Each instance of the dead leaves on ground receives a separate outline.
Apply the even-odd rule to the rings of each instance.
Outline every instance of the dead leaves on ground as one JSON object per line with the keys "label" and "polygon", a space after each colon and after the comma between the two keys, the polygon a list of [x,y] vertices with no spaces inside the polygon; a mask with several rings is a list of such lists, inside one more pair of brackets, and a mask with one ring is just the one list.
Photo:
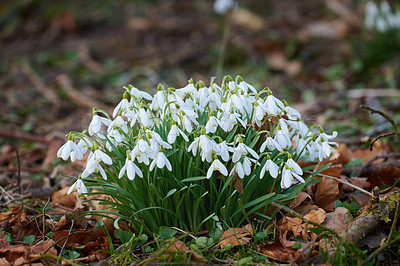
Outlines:
{"label": "dead leaves on ground", "polygon": [[[0,234],[0,265],[21,265],[22,263],[35,260],[38,256],[43,255],[56,257],[62,246],[69,251],[80,246],[80,252],[87,257],[80,258],[80,261],[100,261],[106,258],[108,254],[98,250],[109,250],[109,242],[107,237],[104,232],[104,228],[96,226],[96,222],[100,219],[99,217],[83,216],[82,212],[92,209],[95,210],[103,209],[108,206],[102,205],[95,205],[91,202],[83,204],[81,199],[75,192],[65,196],[66,188],[57,193],[54,193],[50,204],[52,207],[47,214],[43,213],[35,215],[27,214],[27,210],[22,206],[11,206],[7,212],[0,213],[0,225],[2,232],[6,232],[13,241],[11,244],[1,232]],[[103,221],[109,233],[112,237],[114,231],[113,220],[108,218],[103,218]],[[57,223],[48,216],[49,213],[62,214],[65,212],[73,215],[67,218],[65,214]],[[25,237],[32,237],[30,243],[22,242]],[[53,235],[52,238],[47,237],[51,231]]]}

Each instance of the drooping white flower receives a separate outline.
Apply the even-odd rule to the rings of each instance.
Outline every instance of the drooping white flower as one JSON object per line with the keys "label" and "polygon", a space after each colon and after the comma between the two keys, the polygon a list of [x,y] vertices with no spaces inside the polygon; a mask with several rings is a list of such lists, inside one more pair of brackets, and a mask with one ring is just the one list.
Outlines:
{"label": "drooping white flower", "polygon": [[233,173],[235,173],[236,172],[238,176],[242,179],[243,179],[245,175],[245,171],[243,165],[239,160],[238,162],[236,162],[231,171],[229,174],[230,177]]}
{"label": "drooping white flower", "polygon": [[212,175],[213,172],[218,170],[222,175],[227,176],[228,174],[227,168],[226,168],[224,164],[221,163],[218,159],[214,159],[214,160],[209,168],[207,172],[207,179],[209,179]]}
{"label": "drooping white flower", "polygon": [[276,164],[270,159],[268,159],[262,168],[260,174],[260,179],[264,178],[265,172],[269,172],[270,175],[274,178],[276,178],[278,175],[279,168],[277,164]]}
{"label": "drooping white flower", "polygon": [[157,167],[161,169],[165,167],[166,166],[169,171],[172,171],[172,167],[171,164],[165,155],[162,151],[160,151],[150,165],[150,171],[154,171],[153,170],[156,164],[157,166]]}
{"label": "drooping white flower", "polygon": [[284,189],[291,187],[292,181],[295,177],[300,183],[305,183],[305,181],[300,175],[304,174],[303,173],[302,169],[300,167],[295,161],[290,158],[289,158],[287,162],[285,164],[283,168],[282,173],[281,187]]}
{"label": "drooping white flower", "polygon": [[102,117],[98,116],[100,115],[94,114],[92,119],[89,125],[88,130],[89,134],[92,136],[101,132],[101,127],[102,125],[109,126],[111,122],[111,120],[107,118]]}
{"label": "drooping white flower", "polygon": [[282,148],[279,143],[272,138],[273,137],[268,136],[261,146],[260,148],[260,152],[264,152],[267,147],[269,151],[278,150],[278,151],[282,151]]}
{"label": "drooping white flower", "polygon": [[151,115],[149,111],[144,109],[145,108],[141,108],[139,109],[138,118],[139,120],[142,125],[148,128],[151,128],[153,124],[152,120],[151,119]]}
{"label": "drooping white flower", "polygon": [[281,100],[278,99],[271,94],[270,94],[266,97],[265,102],[265,107],[267,108],[268,112],[268,114],[277,115],[281,110],[285,108],[285,107]]}
{"label": "drooping white flower", "polygon": [[188,152],[192,152],[193,156],[196,156],[197,152],[197,148],[199,147],[199,143],[200,139],[199,137],[195,137],[193,141],[189,146],[188,148]]}
{"label": "drooping white flower", "polygon": [[244,81],[241,81],[238,86],[239,86],[239,88],[243,90],[243,91],[247,93],[249,88],[253,93],[257,93],[257,90],[250,84]]}
{"label": "drooping white flower", "polygon": [[238,123],[239,122],[242,126],[242,127],[246,128],[246,124],[240,117],[240,115],[232,110],[227,119],[226,118],[225,126],[227,130],[227,131],[231,131],[235,125],[236,126]]}
{"label": "drooping white flower", "polygon": [[69,139],[65,144],[61,146],[57,153],[57,157],[66,160],[70,157],[72,162],[74,162],[76,159],[81,160],[83,159],[83,153],[82,151],[77,145],[74,141]]}
{"label": "drooping white flower", "polygon": [[143,98],[150,101],[152,100],[152,96],[148,93],[140,90],[133,86],[129,86],[131,87],[130,94],[138,99],[142,99]]}
{"label": "drooping white flower", "polygon": [[236,0],[216,0],[213,7],[215,12],[220,15],[224,14],[229,10],[237,7],[237,3]]}
{"label": "drooping white flower", "polygon": [[163,108],[166,102],[165,97],[165,91],[160,88],[155,95],[150,105],[150,107],[152,110],[156,110],[161,109]]}
{"label": "drooping white flower", "polygon": [[229,157],[229,152],[230,148],[226,142],[227,141],[222,141],[224,142],[219,143],[219,150],[217,151],[217,155],[221,156],[222,160],[226,162],[228,162],[230,155]]}
{"label": "drooping white flower", "polygon": [[208,122],[207,122],[205,127],[206,131],[206,134],[213,133],[215,133],[217,129],[218,125],[226,132],[226,129],[224,124],[218,119],[213,115],[212,114],[209,118]]}
{"label": "drooping white flower", "polygon": [[[82,154],[85,154],[88,150],[90,147],[85,141],[84,139],[80,139],[77,145],[77,146],[82,152]],[[92,141],[88,138],[86,138],[86,141],[90,142]]]}
{"label": "drooping white flower", "polygon": [[187,143],[189,140],[186,134],[175,124],[174,123],[171,127],[170,131],[167,137],[168,142],[171,144],[175,142],[176,138],[180,135],[181,135]]}
{"label": "drooping white flower", "polygon": [[309,153],[309,157],[310,161],[314,161],[317,157],[319,160],[320,161],[322,161],[325,156],[320,145],[317,141],[311,141],[306,147]]}
{"label": "drooping white flower", "polygon": [[120,131],[120,130],[126,133],[127,135],[128,131],[128,129],[127,122],[121,117],[123,116],[117,116],[111,123],[109,126],[107,130],[107,134],[108,136],[113,138],[117,143],[119,143],[123,142],[124,138],[124,136]]}
{"label": "drooping white flower", "polygon": [[134,180],[136,173],[139,177],[143,178],[143,174],[139,167],[134,163],[130,154],[129,154],[126,159],[125,164],[121,169],[119,173],[119,179],[121,179],[124,175],[126,171],[127,176],[129,180]]}
{"label": "drooping white flower", "polygon": [[85,185],[82,180],[82,179],[78,178],[74,183],[69,189],[67,193],[68,194],[72,193],[75,189],[80,194],[86,194],[88,191]]}
{"label": "drooping white flower", "polygon": [[130,107],[130,103],[127,98],[124,97],[120,102],[114,109],[113,113],[113,117],[116,117],[118,115],[119,111],[121,111],[121,115],[125,115],[127,111],[128,111]]}
{"label": "drooping white flower", "polygon": [[291,142],[289,138],[288,134],[286,134],[283,130],[279,129],[278,130],[274,138],[274,139],[283,149],[291,145]]}
{"label": "drooping white flower", "polygon": [[236,148],[234,148],[232,149],[233,153],[232,160],[235,164],[242,156],[246,156],[248,152],[249,153],[256,159],[259,159],[259,157],[257,153],[254,150],[243,143],[239,143]]}

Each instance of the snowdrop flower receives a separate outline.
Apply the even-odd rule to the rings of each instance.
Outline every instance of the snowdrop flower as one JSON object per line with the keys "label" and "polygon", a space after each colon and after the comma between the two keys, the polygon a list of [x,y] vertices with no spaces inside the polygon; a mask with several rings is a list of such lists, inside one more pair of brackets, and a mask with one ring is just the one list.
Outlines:
{"label": "snowdrop flower", "polygon": [[289,158],[285,164],[282,173],[281,188],[285,189],[290,187],[292,183],[292,179],[296,178],[296,179],[302,183],[305,183],[305,181],[300,175],[304,174],[303,173],[302,169],[300,167],[293,159]]}
{"label": "snowdrop flower", "polygon": [[215,12],[220,15],[224,14],[229,10],[237,7],[237,2],[234,0],[216,0],[213,7]]}
{"label": "snowdrop flower", "polygon": [[324,153],[321,147],[317,141],[311,141],[306,147],[309,153],[309,157],[310,161],[314,161],[316,157],[317,158],[321,161],[325,158],[326,155]]}
{"label": "snowdrop flower", "polygon": [[226,141],[222,141],[224,142],[219,143],[219,148],[217,152],[217,156],[218,154],[222,159],[223,161],[228,162],[230,157],[229,154],[230,147],[227,145]]}
{"label": "snowdrop flower", "polygon": [[297,137],[296,144],[297,147],[296,152],[298,156],[300,156],[304,155],[306,151],[305,146],[306,148],[307,142],[300,136],[302,135],[298,135]]}
{"label": "snowdrop flower", "polygon": [[134,180],[136,173],[139,177],[143,178],[143,174],[142,172],[137,165],[133,162],[131,154],[128,154],[126,159],[125,164],[121,169],[119,173],[119,179],[121,179],[124,175],[126,171],[127,175],[127,176],[129,180]]}
{"label": "snowdrop flower", "polygon": [[90,154],[88,158],[86,167],[82,174],[82,178],[85,178],[91,174],[94,173],[100,172],[101,176],[106,180],[107,180],[107,176],[103,168],[101,167],[100,162],[104,162],[106,164],[110,165],[112,164],[112,160],[110,156],[98,149],[94,151],[96,152]]}
{"label": "snowdrop flower", "polygon": [[109,126],[111,122],[111,120],[110,119],[101,117],[95,113],[89,125],[88,130],[89,133],[92,137],[95,133],[96,134],[100,133],[102,125]]}
{"label": "snowdrop flower", "polygon": [[75,189],[80,194],[86,194],[88,191],[85,185],[82,180],[82,179],[78,178],[74,183],[69,189],[67,193],[68,194],[72,193]]}
{"label": "snowdrop flower", "polygon": [[233,153],[232,160],[235,164],[242,156],[246,156],[248,152],[249,153],[256,159],[259,159],[259,157],[257,153],[252,149],[243,143],[239,143],[236,148],[233,148]]}
{"label": "snowdrop flower", "polygon": [[[80,139],[77,145],[77,147],[81,150],[82,154],[85,154],[87,152],[90,147],[85,141],[84,139]],[[86,141],[90,142],[92,141],[88,138],[86,138]]]}
{"label": "snowdrop flower", "polygon": [[169,171],[172,171],[172,167],[170,162],[169,161],[166,157],[161,148],[160,149],[160,150],[156,157],[153,161],[150,166],[150,171],[154,171],[153,170],[156,164],[157,166],[157,167],[161,169],[165,167],[166,166]]}
{"label": "snowdrop flower", "polygon": [[144,109],[142,106],[139,110],[138,117],[139,120],[141,124],[147,128],[148,128],[152,127],[153,123],[151,119],[151,115],[149,111]]}
{"label": "snowdrop flower", "polygon": [[250,84],[242,80],[239,84],[240,85],[238,85],[240,89],[242,89],[246,94],[248,91],[249,88],[253,93],[257,93],[257,90]]}
{"label": "snowdrop flower", "polygon": [[152,110],[156,110],[161,109],[163,108],[166,102],[165,97],[165,92],[161,87],[159,84],[158,89],[158,90],[154,97],[152,103],[151,101],[150,107]]}
{"label": "snowdrop flower", "polygon": [[169,144],[170,142],[170,144],[174,143],[177,137],[177,136],[181,135],[187,143],[189,140],[186,134],[175,124],[174,124],[172,125],[167,138]]}
{"label": "snowdrop flower", "polygon": [[269,172],[270,175],[274,178],[276,178],[278,176],[278,172],[279,168],[278,165],[277,165],[268,157],[267,161],[266,162],[262,168],[260,174],[260,179],[264,178],[265,172]]}
{"label": "snowdrop flower", "polygon": [[227,130],[227,131],[231,131],[235,125],[236,126],[238,123],[239,122],[242,126],[242,127],[246,128],[246,123],[240,118],[238,113],[234,112],[232,109],[231,112],[228,118],[226,119],[225,126]]}
{"label": "snowdrop flower", "polygon": [[256,122],[256,124],[259,128],[262,124],[263,119],[264,121],[264,117],[266,113],[266,110],[264,106],[259,104],[257,101],[255,104],[253,119],[252,123],[253,122]]}
{"label": "snowdrop flower", "polygon": [[214,116],[212,112],[207,123],[206,124],[205,128],[206,130],[206,134],[213,133],[215,133],[217,129],[218,125],[226,132],[227,131],[224,124]]}
{"label": "snowdrop flower", "polygon": [[143,98],[150,101],[152,100],[152,96],[149,93],[142,91],[131,85],[129,85],[130,90],[130,94],[138,99],[142,99]]}
{"label": "snowdrop flower", "polygon": [[197,152],[197,147],[198,149],[200,139],[199,137],[195,137],[193,141],[189,146],[187,151],[190,152],[192,152],[193,156],[196,156]]}
{"label": "snowdrop flower", "polygon": [[212,155],[219,152],[219,145],[217,145],[215,141],[211,140],[208,136],[203,134],[203,135],[200,136],[199,141],[199,146],[201,149],[200,156],[201,154],[202,161],[212,162]]}
{"label": "snowdrop flower", "polygon": [[124,135],[119,131],[121,130],[127,134],[128,133],[128,129],[127,122],[121,117],[123,116],[117,116],[111,123],[108,128],[107,133],[108,136],[113,138],[117,143],[119,143],[123,142],[124,138]]}
{"label": "snowdrop flower", "polygon": [[291,145],[291,142],[287,133],[286,134],[283,130],[279,128],[274,138],[275,141],[283,148],[285,148]]}
{"label": "snowdrop flower", "polygon": [[69,139],[63,146],[61,146],[57,153],[57,157],[66,160],[70,157],[71,157],[71,160],[73,163],[76,159],[81,160],[83,159],[83,153],[82,151],[73,140]]}
{"label": "snowdrop flower", "polygon": [[211,179],[210,178],[213,172],[218,170],[222,175],[227,176],[228,174],[227,168],[226,168],[224,164],[223,164],[216,158],[215,158],[208,170],[206,175],[207,179]]}
{"label": "snowdrop flower", "polygon": [[273,96],[271,92],[269,91],[268,90],[268,95],[266,99],[265,100],[265,104],[268,111],[268,114],[277,115],[281,110],[285,108],[284,104],[280,100]]}
{"label": "snowdrop flower", "polygon": [[229,174],[230,177],[233,173],[237,173],[238,176],[242,179],[243,179],[245,175],[245,171],[243,165],[239,160],[233,167],[230,173]]}
{"label": "snowdrop flower", "polygon": [[260,152],[264,152],[266,147],[269,151],[271,151],[275,150],[282,151],[282,148],[279,143],[269,136],[268,136],[261,146],[260,148]]}
{"label": "snowdrop flower", "polygon": [[127,98],[128,92],[125,92],[123,98],[117,106],[115,107],[112,115],[114,116],[112,117],[116,117],[121,110],[121,115],[125,115],[127,111],[128,111],[130,107],[130,103]]}

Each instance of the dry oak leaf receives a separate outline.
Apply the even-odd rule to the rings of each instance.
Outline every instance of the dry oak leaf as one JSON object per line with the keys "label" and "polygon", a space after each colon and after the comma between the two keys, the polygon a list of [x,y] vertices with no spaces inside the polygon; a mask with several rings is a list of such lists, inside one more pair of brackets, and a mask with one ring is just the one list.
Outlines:
{"label": "dry oak leaf", "polygon": [[236,246],[244,244],[246,244],[250,241],[250,237],[253,233],[253,229],[252,229],[250,224],[247,224],[247,225],[241,228],[231,228],[225,231],[221,237],[220,242],[220,247],[223,248],[227,245],[230,244]]}
{"label": "dry oak leaf", "polygon": [[28,222],[26,215],[26,214],[23,209],[23,206],[11,206],[9,211],[0,213],[0,224],[6,221],[8,222],[8,226],[6,227],[11,226],[20,225],[23,223]]}
{"label": "dry oak leaf", "polygon": [[272,259],[284,262],[288,262],[292,260],[296,255],[298,251],[296,249],[289,247],[285,246],[281,237],[277,237],[275,241],[269,244],[266,244],[262,246],[257,246],[257,251],[267,256]]}
{"label": "dry oak leaf", "polygon": [[[314,204],[328,211],[334,211],[334,202],[339,199],[339,182],[332,179],[326,177],[322,177],[320,182],[316,184],[315,200]],[[342,168],[340,165],[334,165],[321,172],[324,174],[335,177],[340,179],[340,175]]]}
{"label": "dry oak leaf", "polygon": [[348,209],[343,207],[337,207],[334,212],[326,214],[326,218],[324,222],[324,224],[326,227],[331,229],[335,231],[340,234],[342,232],[346,229],[348,225],[353,219]]}
{"label": "dry oak leaf", "polygon": [[46,254],[50,254],[57,255],[57,251],[53,246],[54,242],[51,240],[46,240],[34,245],[30,244],[22,245],[11,245],[4,247],[0,247],[0,258],[4,258],[13,265],[21,265],[28,260],[34,258],[42,253],[47,250]]}
{"label": "dry oak leaf", "polygon": [[166,248],[165,248],[162,250],[166,253],[170,253],[171,254],[167,254],[163,257],[167,260],[171,260],[173,256],[172,255],[171,253],[185,253],[185,254],[190,256],[191,260],[203,263],[205,263],[208,261],[207,260],[196,252],[188,248],[185,243],[179,240],[178,240],[174,242]]}

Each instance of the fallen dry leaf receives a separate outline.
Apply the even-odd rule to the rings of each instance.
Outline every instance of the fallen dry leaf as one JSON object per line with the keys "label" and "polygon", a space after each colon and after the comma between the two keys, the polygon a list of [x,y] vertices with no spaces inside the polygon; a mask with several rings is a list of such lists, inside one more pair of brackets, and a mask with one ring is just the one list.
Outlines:
{"label": "fallen dry leaf", "polygon": [[317,209],[319,210],[312,210],[306,215],[303,217],[306,219],[316,223],[321,224],[323,223],[326,217],[326,212],[321,208]]}
{"label": "fallen dry leaf", "polygon": [[[25,262],[36,257],[42,253],[47,250],[46,254],[50,254],[57,255],[57,251],[53,246],[54,242],[51,240],[45,240],[47,241],[42,241],[34,245],[30,244],[18,245],[11,245],[5,246],[0,248],[0,258],[2,259],[0,262],[5,262],[5,259],[9,263],[13,265],[21,265]],[[3,265],[8,265],[6,264],[0,264]]]}
{"label": "fallen dry leaf", "polygon": [[[314,189],[316,188],[314,204],[328,211],[334,211],[334,202],[339,199],[339,182],[332,179],[326,177],[322,177],[319,183],[315,184]],[[321,172],[324,174],[335,177],[340,179],[340,174],[342,169],[340,165],[332,165],[327,169]]]}
{"label": "fallen dry leaf", "polygon": [[311,200],[312,200],[310,195],[302,191],[300,191],[297,196],[297,197],[293,199],[288,203],[288,207],[291,209],[294,209],[305,202],[311,202]]}
{"label": "fallen dry leaf", "polygon": [[285,246],[281,237],[277,237],[275,241],[269,244],[262,245],[257,247],[257,251],[267,256],[272,259],[284,262],[288,262],[293,260],[293,258],[297,255],[298,251],[296,249],[289,247]]}
{"label": "fallen dry leaf", "polygon": [[345,165],[350,162],[353,158],[352,152],[351,151],[346,144],[344,144],[340,143],[338,148],[334,151],[332,157],[331,155],[331,160],[334,161],[334,164],[340,164]]}
{"label": "fallen dry leaf", "polygon": [[0,213],[0,224],[1,224],[6,221],[7,221],[7,226],[3,229],[5,230],[8,228],[18,226],[20,229],[22,226],[22,224],[29,222],[23,209],[23,206],[11,206],[9,211]]}
{"label": "fallen dry leaf", "polygon": [[283,53],[279,52],[273,52],[267,55],[267,57],[268,64],[271,68],[272,69],[282,71],[291,76],[294,76],[300,73],[302,65],[300,61],[297,60],[289,61]]}
{"label": "fallen dry leaf", "polygon": [[[384,143],[379,140],[374,143],[373,150],[371,151],[369,147],[362,148],[358,148],[354,150],[352,150],[352,157],[355,158],[360,158],[366,163],[377,156],[395,152],[395,150],[390,144]],[[372,162],[375,164],[382,162],[385,159],[379,159]]]}
{"label": "fallen dry leaf", "polygon": [[206,263],[207,261],[204,257],[200,255],[195,251],[189,249],[183,241],[177,240],[170,245],[166,248],[165,248],[161,250],[165,253],[169,253],[170,254],[166,254],[162,257],[167,260],[170,261],[173,257],[174,256],[170,253],[176,253],[182,254],[183,253],[190,256],[191,260],[203,263]]}
{"label": "fallen dry leaf", "polygon": [[254,31],[258,31],[263,29],[264,25],[264,21],[263,18],[250,11],[246,9],[241,8],[237,8],[233,10],[232,15],[232,22],[236,25],[244,27]]}
{"label": "fallen dry leaf", "polygon": [[57,206],[62,205],[72,209],[76,207],[77,203],[77,192],[71,192],[73,193],[67,195],[67,193],[69,189],[69,187],[66,187],[58,191],[54,192],[51,198],[52,202],[51,201],[52,206]]}
{"label": "fallen dry leaf", "polygon": [[253,232],[253,230],[251,227],[251,225],[247,224],[247,225],[241,228],[231,228],[225,231],[221,237],[220,242],[220,244],[219,242],[221,248],[224,248],[226,245],[231,244],[235,246],[239,245],[246,244],[250,241],[250,236]]}
{"label": "fallen dry leaf", "polygon": [[343,232],[347,227],[348,225],[353,219],[348,209],[343,207],[337,207],[334,212],[328,213],[326,214],[326,218],[324,224],[326,227],[331,229],[339,233]]}

